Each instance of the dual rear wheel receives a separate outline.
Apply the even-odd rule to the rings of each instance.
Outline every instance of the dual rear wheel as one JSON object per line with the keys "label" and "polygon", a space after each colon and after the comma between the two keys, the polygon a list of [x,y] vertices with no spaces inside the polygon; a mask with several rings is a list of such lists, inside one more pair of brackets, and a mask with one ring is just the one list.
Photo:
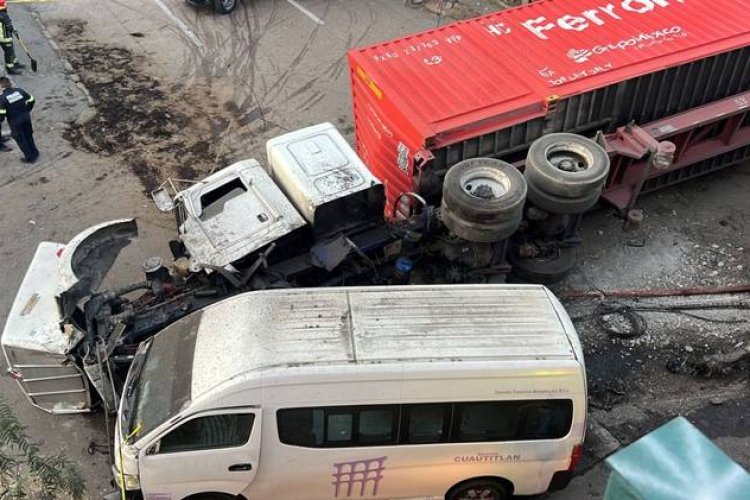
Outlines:
{"label": "dual rear wheel", "polygon": [[[464,240],[481,243],[492,243],[510,238],[520,227],[526,200],[543,211],[555,216],[565,216],[583,213],[597,203],[609,173],[609,156],[603,148],[593,141],[575,134],[558,133],[545,136],[535,141],[529,150],[523,175],[511,164],[493,158],[475,158],[459,162],[448,170],[443,183],[442,220],[451,233]],[[552,244],[550,248],[531,256],[523,257],[511,251],[507,258],[515,276],[524,281],[548,284],[561,281],[576,264],[576,249]]]}
{"label": "dual rear wheel", "polygon": [[522,175],[514,166],[499,160],[488,158],[475,158],[460,162],[449,169],[444,180],[441,210],[443,222],[452,233],[465,240],[480,243],[491,243],[507,239],[517,230],[521,222],[527,189]]}
{"label": "dual rear wheel", "polygon": [[579,135],[567,133],[555,133],[543,137],[535,141],[529,149],[524,176],[528,185],[528,199],[539,208],[553,214],[580,214],[593,207],[599,198],[609,173],[610,162],[609,157],[605,150],[595,142]]}

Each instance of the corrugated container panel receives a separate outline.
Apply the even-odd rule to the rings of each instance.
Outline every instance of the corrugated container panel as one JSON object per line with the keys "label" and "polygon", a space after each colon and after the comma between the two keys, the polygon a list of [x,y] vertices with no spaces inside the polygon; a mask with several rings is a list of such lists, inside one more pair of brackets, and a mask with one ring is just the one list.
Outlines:
{"label": "corrugated container panel", "polygon": [[420,174],[414,171],[414,154],[428,148],[435,156],[434,168],[441,169],[478,154],[504,157],[522,153],[530,142],[544,133],[564,130],[588,134],[597,129],[610,130],[632,119],[643,123],[750,89],[750,24],[747,20],[750,0],[543,0],[532,4],[453,24],[368,47],[349,51],[358,151],[370,169],[385,182],[391,198],[399,187],[408,187]]}
{"label": "corrugated container panel", "polygon": [[525,133],[525,141],[514,143],[499,143],[496,149],[473,155],[450,155],[449,151],[468,147],[479,138],[472,138],[434,151],[436,169],[446,168],[463,159],[479,156],[491,156],[513,161],[520,158],[513,153],[525,153],[531,142],[545,134],[564,131],[591,135],[598,130],[609,132],[632,121],[643,124],[724,98],[750,89],[750,47],[738,50],[649,74],[562,100],[545,118],[538,118],[481,136],[503,134],[520,136],[533,125],[531,134]]}

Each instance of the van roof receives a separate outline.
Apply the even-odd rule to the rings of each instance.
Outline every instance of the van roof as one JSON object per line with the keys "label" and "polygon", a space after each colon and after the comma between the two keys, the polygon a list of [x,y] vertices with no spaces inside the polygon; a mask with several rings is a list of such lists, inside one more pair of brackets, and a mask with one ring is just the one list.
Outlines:
{"label": "van roof", "polygon": [[574,333],[565,312],[557,300],[545,287],[537,285],[446,285],[424,286],[294,289],[253,292],[233,297],[203,310],[195,347],[191,393],[193,398],[230,379],[249,372],[288,367],[314,371],[315,367],[336,365],[351,368],[364,364],[399,364],[405,362],[576,359],[575,350],[566,332]]}

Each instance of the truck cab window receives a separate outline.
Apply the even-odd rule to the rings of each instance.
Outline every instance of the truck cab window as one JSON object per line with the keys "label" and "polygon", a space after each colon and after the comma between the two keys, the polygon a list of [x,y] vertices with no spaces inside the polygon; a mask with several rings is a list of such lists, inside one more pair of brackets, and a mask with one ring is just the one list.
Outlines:
{"label": "truck cab window", "polygon": [[196,418],[181,425],[161,439],[159,450],[159,454],[168,453],[234,447],[244,445],[249,439],[254,420],[254,414],[249,413],[245,414],[238,414],[216,415]]}
{"label": "truck cab window", "polygon": [[223,212],[225,204],[247,192],[247,187],[243,184],[242,179],[236,178],[219,187],[212,190],[204,194],[200,198],[202,212],[200,216],[201,220],[205,221]]}

